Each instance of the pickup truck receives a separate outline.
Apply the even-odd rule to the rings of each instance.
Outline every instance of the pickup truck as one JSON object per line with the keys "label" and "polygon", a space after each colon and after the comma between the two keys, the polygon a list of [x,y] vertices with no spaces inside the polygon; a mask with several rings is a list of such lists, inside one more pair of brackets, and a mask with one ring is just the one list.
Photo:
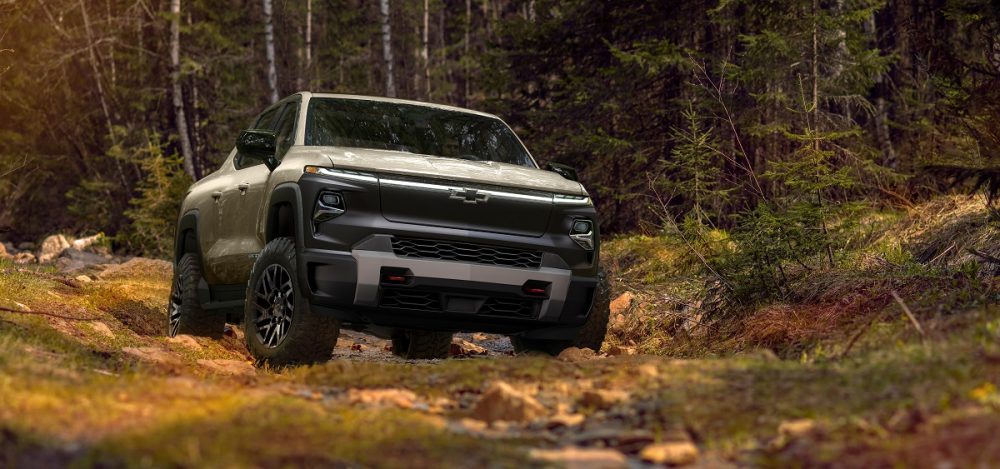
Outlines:
{"label": "pickup truck", "polygon": [[555,354],[572,345],[600,350],[609,317],[609,287],[599,263],[600,242],[594,204],[570,167],[553,164],[542,170],[510,127],[496,116],[461,108],[394,99],[302,92],[290,96],[265,109],[241,135],[220,168],[191,186],[181,206],[176,232],[174,276],[168,308],[168,333],[220,337],[227,322],[242,323],[249,352],[261,363],[283,364],[313,363],[329,359],[342,326],[391,339],[394,353],[408,359],[446,358],[454,332],[484,332],[509,335],[517,353],[533,351]]}

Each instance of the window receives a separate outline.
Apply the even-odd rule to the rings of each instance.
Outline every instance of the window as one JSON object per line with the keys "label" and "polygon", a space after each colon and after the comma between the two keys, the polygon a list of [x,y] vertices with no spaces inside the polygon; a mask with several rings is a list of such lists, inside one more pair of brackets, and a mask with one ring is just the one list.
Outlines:
{"label": "window", "polygon": [[492,161],[531,167],[537,167],[524,147],[509,128],[498,119],[471,113],[439,109],[433,107],[344,98],[315,98],[310,100],[307,119],[306,145],[347,147],[388,150],[477,161]]}
{"label": "window", "polygon": [[299,102],[292,102],[285,106],[284,111],[276,126],[277,130],[276,139],[276,146],[277,150],[276,157],[281,160],[290,147],[294,144],[295,136],[295,126],[297,118],[299,106]]}

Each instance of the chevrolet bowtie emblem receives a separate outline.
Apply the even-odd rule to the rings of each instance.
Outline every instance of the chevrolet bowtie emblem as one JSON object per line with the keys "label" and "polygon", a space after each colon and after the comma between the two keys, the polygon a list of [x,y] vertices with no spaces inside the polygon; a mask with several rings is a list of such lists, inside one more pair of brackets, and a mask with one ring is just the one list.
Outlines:
{"label": "chevrolet bowtie emblem", "polygon": [[485,193],[481,193],[474,189],[449,189],[450,194],[449,199],[462,201],[463,203],[474,204],[485,203],[489,200],[489,195]]}

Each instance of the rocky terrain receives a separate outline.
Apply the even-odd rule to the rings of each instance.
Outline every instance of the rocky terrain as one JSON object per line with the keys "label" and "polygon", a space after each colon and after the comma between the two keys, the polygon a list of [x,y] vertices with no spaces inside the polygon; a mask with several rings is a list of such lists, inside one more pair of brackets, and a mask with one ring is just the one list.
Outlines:
{"label": "rocky terrain", "polygon": [[[896,287],[914,311],[907,314],[889,297],[873,320],[853,321],[825,335],[795,325],[796,315],[807,314],[815,324],[830,307],[859,314],[853,297],[830,303],[790,304],[763,310],[755,320],[773,332],[731,333],[724,328],[701,330],[695,325],[697,310],[662,279],[640,280],[641,264],[628,264],[627,253],[639,243],[653,253],[649,239],[615,240],[607,249],[618,268],[612,329],[604,350],[570,349],[558,356],[514,356],[507,338],[484,334],[456,334],[450,360],[407,361],[392,357],[388,341],[345,330],[328,364],[284,369],[255,368],[248,358],[239,329],[231,326],[221,341],[185,336],[166,338],[163,333],[171,266],[165,261],[111,256],[98,240],[49,238],[37,246],[8,246],[0,265],[0,462],[1,467],[192,467],[376,466],[399,467],[565,466],[569,467],[758,466],[988,467],[1000,462],[1000,391],[1000,313],[991,301],[949,303],[935,312],[918,301],[914,288],[900,282]],[[986,280],[984,296],[996,295],[996,280]],[[779,341],[774,317],[786,317]],[[807,349],[799,345],[807,332],[815,339]],[[949,289],[936,279],[938,292]]]}

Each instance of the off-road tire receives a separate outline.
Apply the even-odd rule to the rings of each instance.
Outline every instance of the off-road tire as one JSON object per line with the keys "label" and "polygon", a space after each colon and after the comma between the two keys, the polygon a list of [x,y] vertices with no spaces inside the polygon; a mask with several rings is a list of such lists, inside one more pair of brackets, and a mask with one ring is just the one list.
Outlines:
{"label": "off-road tire", "polygon": [[[289,238],[277,238],[266,245],[255,262],[248,283],[244,313],[244,334],[248,349],[259,365],[268,364],[272,366],[279,366],[316,363],[329,360],[338,339],[340,330],[340,322],[333,317],[313,312],[302,292],[302,288],[298,276],[296,252],[294,242]],[[257,289],[260,285],[262,274],[271,266],[282,269],[288,276],[291,287],[291,318],[283,337],[272,347],[265,345],[258,335],[258,300]]]}
{"label": "off-road tire", "polygon": [[610,314],[611,289],[609,280],[603,269],[598,272],[598,283],[594,295],[593,302],[590,314],[574,340],[556,340],[538,339],[515,336],[510,337],[516,354],[539,352],[551,355],[557,355],[568,347],[589,348],[596,352],[600,352],[607,330]]}
{"label": "off-road tire", "polygon": [[439,359],[448,357],[452,341],[452,333],[448,332],[406,330],[396,332],[392,337],[392,348],[393,354],[406,359]]}
{"label": "off-road tire", "polygon": [[201,263],[200,256],[194,253],[187,253],[182,256],[175,268],[167,310],[167,335],[171,337],[183,334],[215,338],[222,338],[225,326],[225,311],[203,309],[198,294],[198,286],[202,279]]}

